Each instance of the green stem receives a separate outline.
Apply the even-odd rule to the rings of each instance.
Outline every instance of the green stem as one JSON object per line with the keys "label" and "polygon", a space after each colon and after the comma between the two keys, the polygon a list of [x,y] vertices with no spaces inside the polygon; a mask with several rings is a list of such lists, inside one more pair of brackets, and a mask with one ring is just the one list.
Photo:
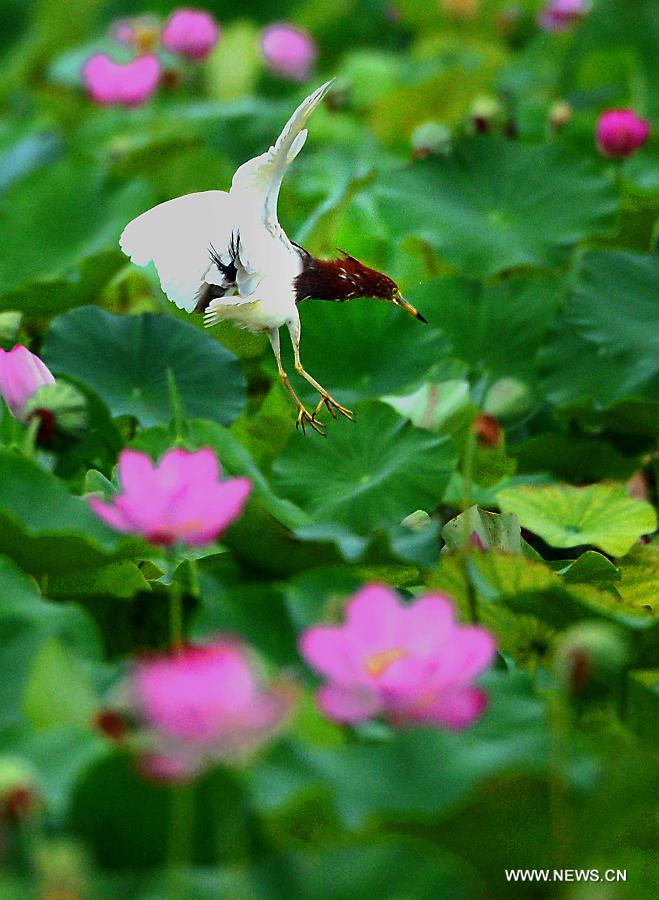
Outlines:
{"label": "green stem", "polygon": [[183,629],[183,620],[182,593],[181,586],[174,577],[169,587],[169,610],[170,632],[170,641],[173,648],[178,650],[182,646],[184,638]]}
{"label": "green stem", "polygon": [[168,843],[169,897],[173,900],[187,900],[189,895],[186,889],[185,878],[185,872],[191,861],[193,841],[194,813],[194,784],[183,783],[174,786],[171,791]]}
{"label": "green stem", "polygon": [[170,552],[170,582],[168,586],[169,602],[169,621],[170,641],[171,645],[175,650],[179,650],[182,646],[184,642],[183,611],[183,606],[182,587],[180,583],[176,578],[177,559],[175,549]]}
{"label": "green stem", "polygon": [[467,600],[471,622],[475,624],[479,624],[478,595],[473,581],[471,569],[472,564],[471,557],[471,550],[467,549],[463,560],[464,574],[467,592]]}
{"label": "green stem", "polygon": [[[472,506],[473,471],[473,465],[476,437],[473,426],[471,421],[468,431],[463,452],[461,469],[462,489],[462,514]],[[477,595],[472,576],[470,559],[472,547],[471,535],[467,518],[463,515],[464,531],[463,537],[464,543],[463,569],[467,592],[467,598],[471,620],[474,624],[479,622]]]}
{"label": "green stem", "polygon": [[472,504],[473,472],[473,465],[476,437],[473,428],[473,421],[469,427],[463,453],[461,470],[462,488],[462,510],[464,511],[469,508]]}

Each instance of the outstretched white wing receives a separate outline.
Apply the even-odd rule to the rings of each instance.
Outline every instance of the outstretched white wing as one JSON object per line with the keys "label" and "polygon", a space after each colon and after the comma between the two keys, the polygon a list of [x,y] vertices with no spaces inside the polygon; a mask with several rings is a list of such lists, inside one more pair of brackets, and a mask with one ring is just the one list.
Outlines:
{"label": "outstretched white wing", "polygon": [[[180,308],[192,313],[204,283],[216,284],[228,290],[237,289],[241,297],[250,297],[266,275],[290,284],[300,259],[277,221],[277,201],[280,187],[287,168],[301,150],[307,136],[306,123],[331,86],[331,81],[318,88],[296,109],[273,146],[265,153],[243,164],[234,174],[230,193],[215,191],[195,193],[167,201],[145,212],[127,225],[120,239],[121,249],[138,265],[155,264],[163,291]],[[232,284],[211,258],[216,251],[222,264],[232,264]]]}
{"label": "outstretched white wing", "polygon": [[235,220],[232,210],[233,205],[229,194],[219,190],[189,194],[163,203],[145,212],[127,225],[120,238],[120,247],[137,265],[144,266],[153,261],[157,269],[163,291],[180,308],[190,312],[194,310],[199,289],[205,282],[221,284],[221,275],[210,259],[210,246],[214,247],[223,255],[231,241]]}
{"label": "outstretched white wing", "polygon": [[283,237],[277,218],[277,202],[281,184],[288,167],[300,152],[306,140],[308,132],[305,127],[310,117],[327,93],[333,83],[332,79],[317,89],[300,104],[288,121],[274,145],[267,151],[243,164],[234,175],[231,188],[231,195],[242,198],[236,210],[245,212],[247,199],[252,203],[249,209],[250,217],[264,225],[273,236]]}

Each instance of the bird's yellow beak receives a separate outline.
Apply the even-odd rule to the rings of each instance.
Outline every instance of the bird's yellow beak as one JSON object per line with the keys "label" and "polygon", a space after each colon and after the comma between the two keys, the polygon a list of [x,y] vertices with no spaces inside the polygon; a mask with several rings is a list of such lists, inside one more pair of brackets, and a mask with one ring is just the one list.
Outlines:
{"label": "bird's yellow beak", "polygon": [[422,322],[427,324],[427,319],[413,306],[399,293],[393,299],[393,303],[401,308],[409,314]]}

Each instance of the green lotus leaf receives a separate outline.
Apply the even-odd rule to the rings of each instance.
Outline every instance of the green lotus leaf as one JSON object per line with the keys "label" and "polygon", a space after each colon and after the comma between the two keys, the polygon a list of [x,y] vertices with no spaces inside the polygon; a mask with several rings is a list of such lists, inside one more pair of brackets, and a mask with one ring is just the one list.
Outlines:
{"label": "green lotus leaf", "polygon": [[621,578],[620,570],[605,556],[595,551],[589,550],[584,553],[575,560],[570,562],[559,570],[567,583],[579,583],[592,584],[604,588],[610,587],[615,583],[612,589],[615,593]]}
{"label": "green lotus leaf", "polygon": [[237,359],[208,334],[173,317],[150,314],[119,317],[94,307],[85,307],[68,313],[55,320],[45,341],[43,357],[55,374],[69,375],[88,385],[103,399],[113,415],[133,415],[145,426],[168,423],[172,417],[168,384],[168,369],[172,374],[185,414],[230,423],[241,413],[245,402],[245,382]]}
{"label": "green lotus leaf", "polygon": [[[76,271],[82,261],[110,249],[115,250],[113,267],[119,257],[116,251],[118,237],[126,223],[149,206],[153,193],[140,181],[135,181],[117,190],[108,183],[107,175],[99,165],[71,155],[53,165],[33,172],[7,192],[0,205],[0,228],[3,234],[3,252],[0,261],[0,294],[11,294],[31,286],[55,283],[55,294],[61,298],[64,291],[63,283],[79,279],[78,290],[86,284],[88,293],[101,274],[107,280],[107,262],[99,262],[99,270],[96,274],[88,267],[77,276]],[[45,290],[41,299],[47,314],[57,310],[57,297],[51,300]],[[34,293],[38,288],[33,287],[33,294],[29,303],[30,311],[38,309],[39,299]]]}
{"label": "green lotus leaf", "polygon": [[0,309],[19,309],[28,317],[43,318],[61,314],[68,310],[94,302],[101,291],[118,271],[125,265],[125,260],[117,249],[101,252],[83,259],[79,265],[65,274],[48,278],[41,278],[36,282],[12,290],[0,297]]}
{"label": "green lotus leaf", "polygon": [[491,138],[475,138],[459,145],[451,157],[420,162],[393,175],[388,173],[373,184],[368,198],[394,239],[416,236],[428,241],[442,260],[470,277],[488,277],[500,272],[522,267],[557,268],[566,262],[573,247],[585,237],[612,232],[618,200],[613,183],[600,175],[590,161],[570,156],[559,146],[532,146]]}
{"label": "green lotus leaf", "polygon": [[99,705],[99,699],[88,673],[84,670],[76,656],[69,651],[57,637],[51,637],[41,645],[30,667],[23,692],[23,707],[26,718],[35,730],[50,728],[75,727],[88,728]]}
{"label": "green lotus leaf", "polygon": [[538,554],[522,539],[519,521],[515,515],[498,514],[482,509],[477,506],[473,506],[446,523],[441,532],[446,545],[445,552],[471,547],[480,546],[484,549],[494,549],[509,553],[522,553],[531,558],[539,559]]}
{"label": "green lotus leaf", "polygon": [[406,516],[418,509],[433,510],[440,501],[456,464],[455,450],[451,441],[413,427],[384,403],[372,402],[358,405],[355,424],[345,421],[332,423],[327,440],[298,434],[292,438],[273,467],[276,486],[281,494],[298,504],[318,522],[328,522],[346,526],[359,535],[367,535],[374,530],[385,530],[400,523]]}
{"label": "green lotus leaf", "polygon": [[0,451],[0,551],[14,559],[25,571],[38,576],[49,573],[68,573],[100,566],[120,557],[126,557],[145,550],[141,542],[126,538],[112,531],[95,516],[84,499],[70,494],[63,482],[41,468],[32,461],[8,451]]}
{"label": "green lotus leaf", "polygon": [[657,610],[659,577],[659,539],[655,538],[648,544],[635,546],[628,555],[619,561],[621,574],[620,581],[616,586],[625,603],[643,612],[650,613]]}
{"label": "green lotus leaf", "polygon": [[[301,356],[305,368],[343,404],[349,406],[361,399],[378,398],[388,394],[400,393],[409,386],[417,384],[431,370],[440,372],[441,377],[450,377],[456,369],[455,362],[450,358],[448,342],[439,331],[415,320],[401,310],[388,307],[383,303],[367,299],[358,299],[350,303],[340,304],[308,301],[298,306],[302,322]],[[293,377],[300,395],[310,399],[314,396],[306,382]],[[287,341],[283,339],[284,356],[288,355]],[[290,373],[295,373],[291,362],[285,363]]]}
{"label": "green lotus leaf", "polygon": [[[486,553],[470,551],[442,555],[440,563],[431,576],[428,586],[449,594],[455,601],[463,619],[468,620],[474,616],[474,597],[479,620],[493,631],[505,649],[522,661],[529,652],[544,652],[550,631],[538,628],[541,622],[550,629],[560,629],[575,621],[585,618],[601,617],[623,626],[632,634],[639,664],[656,665],[659,659],[659,622],[647,610],[637,608],[625,602],[618,593],[592,584],[566,581],[543,562],[491,549]],[[535,646],[539,635],[545,646]]]}
{"label": "green lotus leaf", "polygon": [[501,511],[516,514],[522,526],[537,534],[551,546],[565,548],[591,544],[614,556],[624,556],[642,535],[653,532],[657,526],[656,513],[649,503],[631,498],[622,486],[610,484],[598,484],[581,487],[566,485],[529,485],[502,489],[495,494]]}
{"label": "green lotus leaf", "polygon": [[576,273],[570,298],[556,326],[555,334],[542,352],[541,362],[545,372],[545,390],[550,401],[561,408],[579,404],[605,409],[622,400],[644,398],[656,401],[656,390],[659,383],[659,317],[656,300],[656,287],[659,276],[659,258],[656,254],[644,255],[615,250],[592,250],[582,256]]}
{"label": "green lotus leaf", "polygon": [[535,371],[535,352],[540,347],[551,320],[559,309],[565,290],[559,279],[544,276],[514,276],[501,281],[485,284],[465,278],[433,278],[408,292],[411,302],[424,312],[430,323],[438,326],[451,342],[453,353],[476,371],[484,370],[495,376],[514,376],[527,380]]}
{"label": "green lotus leaf", "polygon": [[381,816],[406,820],[430,819],[435,824],[443,819],[475,789],[491,778],[508,771],[544,771],[547,764],[547,734],[543,707],[533,695],[527,678],[521,675],[507,677],[493,671],[482,680],[490,695],[491,704],[487,714],[473,729],[457,734],[415,728],[400,731],[385,741],[369,743],[362,741],[329,748],[292,744],[275,753],[253,770],[255,799],[259,807],[270,810],[292,799],[298,791],[321,787],[327,791],[343,822],[350,828],[358,828]]}
{"label": "green lotus leaf", "polygon": [[40,651],[49,639],[57,639],[68,653],[74,653],[84,657],[97,656],[100,652],[99,638],[89,617],[79,606],[69,603],[51,603],[43,597],[32,579],[26,575],[8,558],[0,555],[0,591],[3,600],[0,606],[0,640],[3,650],[0,666],[0,733],[5,728],[21,724],[23,716],[22,700],[27,678]]}
{"label": "green lotus leaf", "polygon": [[139,566],[127,559],[114,563],[68,574],[50,575],[48,582],[48,596],[54,599],[81,599],[98,596],[111,597],[122,599],[129,599],[141,591],[147,591],[151,589]]}

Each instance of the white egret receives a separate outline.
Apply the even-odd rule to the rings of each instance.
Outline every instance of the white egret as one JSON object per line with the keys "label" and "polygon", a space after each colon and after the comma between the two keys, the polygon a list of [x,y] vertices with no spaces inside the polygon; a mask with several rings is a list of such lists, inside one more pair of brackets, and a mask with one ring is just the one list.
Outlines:
{"label": "white egret", "polygon": [[[333,83],[324,84],[303,101],[290,118],[274,145],[266,152],[243,164],[234,174],[230,191],[214,190],[190,194],[162,203],[129,222],[120,238],[121,249],[139,266],[155,263],[163,291],[180,309],[204,314],[207,327],[226,320],[253,332],[267,332],[276,358],[279,376],[298,409],[296,427],[309,425],[323,435],[324,427],[317,417],[324,405],[335,419],[337,412],[352,420],[353,413],[337,402],[303,367],[300,356],[300,320],[297,305],[307,299],[345,301],[358,297],[371,297],[395,304],[425,323],[424,317],[403,298],[392,279],[366,266],[343,251],[338,259],[320,261],[287,237],[277,218],[277,199],[285,173],[302,148],[307,136],[306,123]],[[299,399],[283,367],[281,358],[279,328],[286,324],[292,342],[296,372],[321,394],[317,407],[311,414]]]}

